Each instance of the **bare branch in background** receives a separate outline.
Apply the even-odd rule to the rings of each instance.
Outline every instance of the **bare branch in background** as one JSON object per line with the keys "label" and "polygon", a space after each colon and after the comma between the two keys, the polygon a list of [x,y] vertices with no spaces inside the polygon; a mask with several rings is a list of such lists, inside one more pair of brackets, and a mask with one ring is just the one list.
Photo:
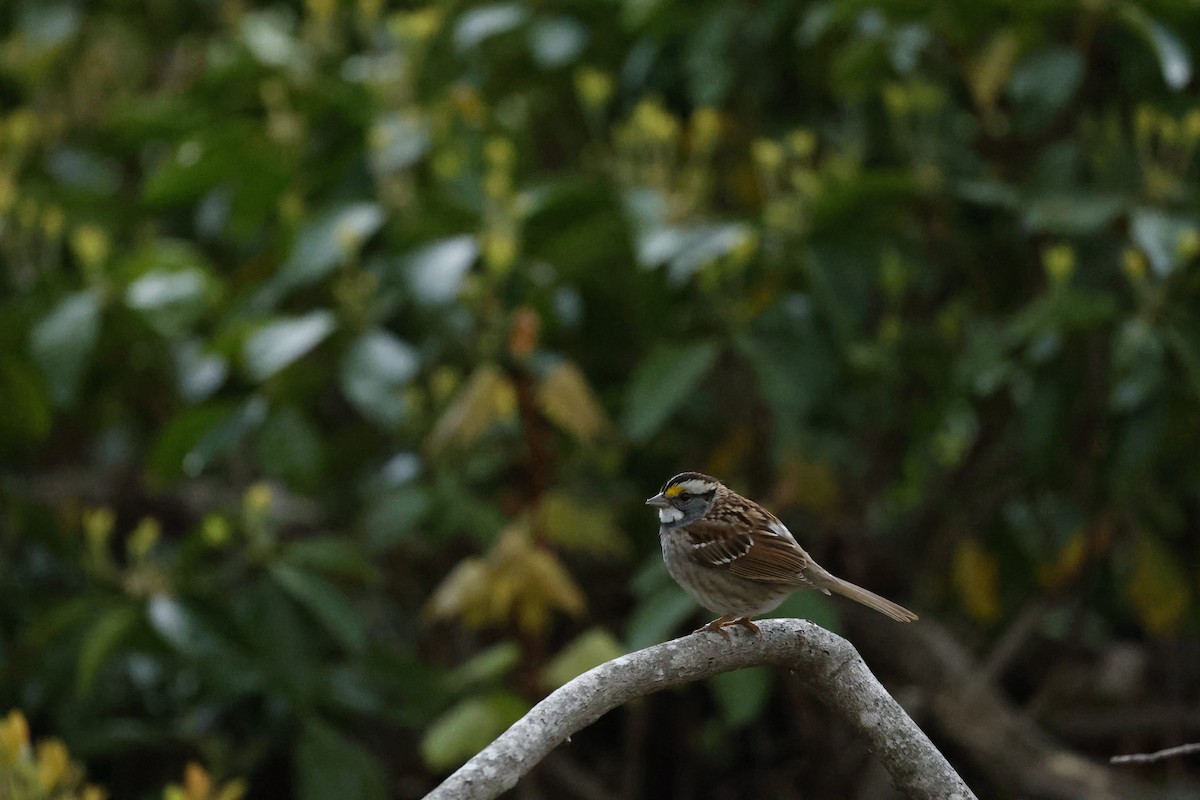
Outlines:
{"label": "bare branch in background", "polygon": [[1200,752],[1200,742],[1181,745],[1149,753],[1120,755],[1110,758],[1110,764],[1141,763],[1150,763],[1169,758]]}

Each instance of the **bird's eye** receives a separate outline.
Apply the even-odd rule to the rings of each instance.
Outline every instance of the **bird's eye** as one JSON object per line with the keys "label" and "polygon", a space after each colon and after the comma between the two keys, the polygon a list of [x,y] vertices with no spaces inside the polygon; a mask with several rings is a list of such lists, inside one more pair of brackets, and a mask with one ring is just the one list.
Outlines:
{"label": "bird's eye", "polygon": [[678,496],[680,500],[685,502],[689,500],[693,497],[693,494],[689,492],[681,492]]}

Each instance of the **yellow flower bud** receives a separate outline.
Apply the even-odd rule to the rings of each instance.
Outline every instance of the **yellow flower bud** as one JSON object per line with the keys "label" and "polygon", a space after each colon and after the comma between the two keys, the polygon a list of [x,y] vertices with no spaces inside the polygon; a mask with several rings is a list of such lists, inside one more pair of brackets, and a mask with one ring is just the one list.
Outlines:
{"label": "yellow flower bud", "polygon": [[709,152],[716,146],[721,130],[721,120],[719,112],[714,107],[699,107],[693,112],[689,126],[692,136],[693,148],[698,152]]}
{"label": "yellow flower bud", "polygon": [[613,80],[608,74],[591,67],[583,67],[576,71],[574,78],[575,89],[580,101],[585,107],[595,110],[605,106],[613,94]]}
{"label": "yellow flower bud", "polygon": [[751,146],[752,157],[758,167],[765,172],[772,173],[778,170],[783,161],[783,149],[776,141],[764,138],[755,140]]}
{"label": "yellow flower bud", "polygon": [[42,792],[48,794],[66,778],[69,772],[70,760],[67,748],[60,740],[52,739],[38,743],[37,750],[38,782]]}
{"label": "yellow flower bud", "polygon": [[1148,269],[1147,259],[1139,250],[1132,248],[1126,248],[1122,254],[1122,270],[1131,281],[1136,283],[1142,281],[1146,276]]}
{"label": "yellow flower bud", "polygon": [[243,508],[249,514],[260,515],[270,509],[273,502],[273,491],[269,484],[260,481],[253,484],[246,490],[243,500]]}
{"label": "yellow flower bud", "polygon": [[86,267],[98,267],[108,260],[110,249],[110,243],[107,233],[100,226],[88,223],[79,226],[72,231],[70,245],[75,257]]}
{"label": "yellow flower bud", "polygon": [[127,551],[134,560],[140,560],[148,554],[161,537],[161,525],[154,517],[144,517],[128,538],[126,544]]}
{"label": "yellow flower bud", "polygon": [[1075,251],[1069,244],[1060,244],[1045,248],[1042,253],[1043,267],[1054,283],[1062,283],[1068,280],[1074,271],[1076,263]]}
{"label": "yellow flower bud", "polygon": [[11,764],[23,758],[28,751],[30,737],[28,723],[22,712],[14,709],[9,712],[0,723],[0,765]]}

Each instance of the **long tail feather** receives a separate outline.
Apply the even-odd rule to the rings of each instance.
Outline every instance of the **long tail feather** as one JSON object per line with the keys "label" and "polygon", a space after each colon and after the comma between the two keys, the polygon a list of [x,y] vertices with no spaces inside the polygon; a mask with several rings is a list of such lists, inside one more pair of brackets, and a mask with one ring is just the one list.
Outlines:
{"label": "long tail feather", "polygon": [[902,606],[854,584],[827,573],[829,580],[823,582],[825,587],[835,592],[875,610],[897,621],[904,622],[910,622],[918,619],[917,615]]}

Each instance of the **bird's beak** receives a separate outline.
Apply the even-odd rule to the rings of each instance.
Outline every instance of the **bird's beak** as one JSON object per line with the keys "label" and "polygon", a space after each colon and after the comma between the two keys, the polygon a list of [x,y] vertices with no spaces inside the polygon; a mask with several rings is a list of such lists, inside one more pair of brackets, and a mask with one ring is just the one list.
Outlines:
{"label": "bird's beak", "polygon": [[659,508],[666,508],[670,506],[669,502],[663,494],[660,493],[644,501],[647,505]]}

